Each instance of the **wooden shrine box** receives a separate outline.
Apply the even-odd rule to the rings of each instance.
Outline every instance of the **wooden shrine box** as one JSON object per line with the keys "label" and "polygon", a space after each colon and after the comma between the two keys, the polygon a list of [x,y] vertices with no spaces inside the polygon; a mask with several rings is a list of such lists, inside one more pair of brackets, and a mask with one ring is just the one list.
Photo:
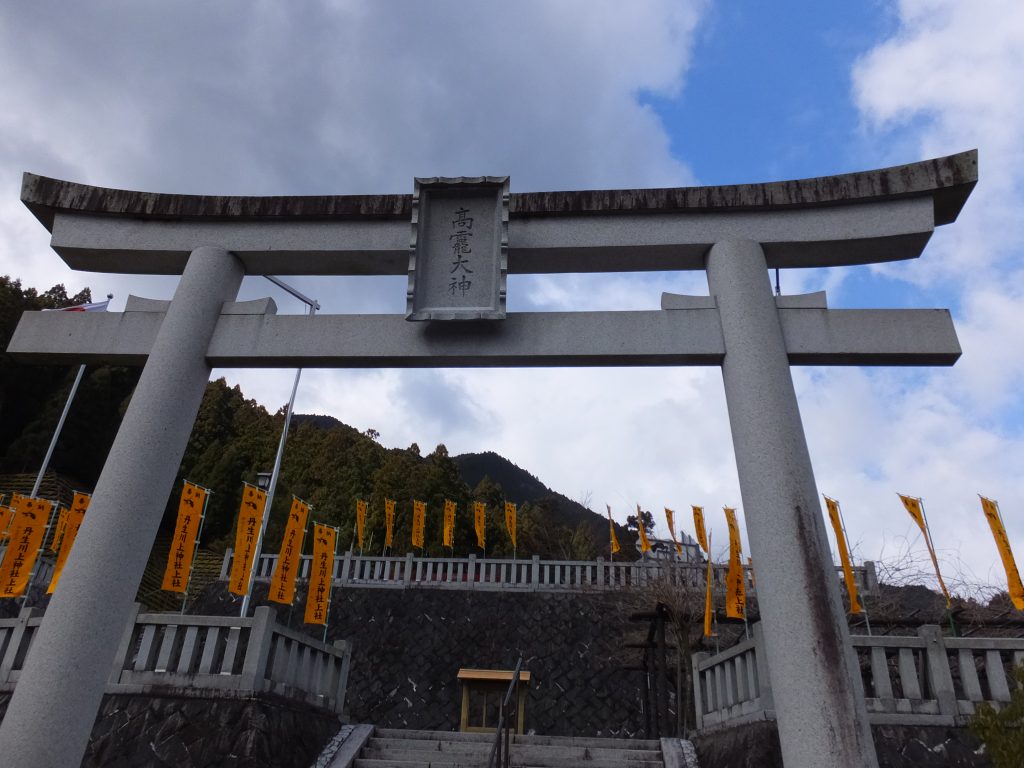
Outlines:
{"label": "wooden shrine box", "polygon": [[[460,732],[496,732],[499,706],[513,677],[513,670],[459,669],[457,676],[462,685],[462,696]],[[520,734],[524,733],[526,693],[531,681],[531,672],[521,669],[517,692],[516,711],[516,732]],[[477,719],[471,722],[471,710],[476,713]]]}

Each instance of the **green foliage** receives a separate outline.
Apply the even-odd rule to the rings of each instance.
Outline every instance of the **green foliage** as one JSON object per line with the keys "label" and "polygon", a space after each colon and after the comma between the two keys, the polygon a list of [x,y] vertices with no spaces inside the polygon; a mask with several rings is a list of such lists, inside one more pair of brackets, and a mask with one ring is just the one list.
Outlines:
{"label": "green foliage", "polygon": [[[278,547],[293,494],[312,505],[312,518],[340,527],[340,548],[355,548],[355,500],[366,500],[369,511],[363,548],[368,555],[382,552],[385,530],[384,499],[397,501],[394,541],[390,554],[401,555],[411,548],[412,500],[427,502],[425,554],[436,556],[452,554],[442,543],[444,501],[457,502],[454,554],[478,553],[472,503],[481,500],[487,507],[487,556],[512,557],[513,550],[505,529],[503,502],[508,498],[519,502],[517,556],[559,559],[591,559],[608,551],[605,520],[548,490],[539,481],[495,454],[475,456],[478,467],[489,467],[510,484],[509,495],[486,474],[471,490],[444,444],[425,456],[415,442],[407,449],[387,449],[378,443],[379,434],[371,428],[362,433],[327,416],[297,416],[290,429],[268,526],[265,549],[272,552]],[[178,481],[168,500],[162,524],[165,532],[174,526],[181,483],[186,479],[211,489],[202,537],[205,546],[231,547],[244,482],[255,482],[257,473],[271,471],[285,417],[283,409],[273,414],[222,379],[209,383],[178,471]],[[35,472],[40,465],[78,367],[21,365],[0,351],[0,472]],[[139,375],[139,369],[100,366],[88,368],[49,466],[88,489],[95,485]],[[0,277],[0,349],[5,349],[23,311],[62,307],[92,301],[89,289],[70,297],[62,284],[40,293],[8,277]]]}
{"label": "green foliage", "polygon": [[987,752],[995,768],[1018,768],[1024,764],[1024,664],[1015,667],[1014,674],[1017,684],[1011,695],[1011,701],[1005,704],[998,711],[987,702],[978,705],[975,714],[968,723],[969,730],[985,743]]}
{"label": "green foliage", "polygon": [[[18,365],[5,351],[22,312],[65,307],[92,301],[89,288],[69,297],[64,285],[57,285],[40,294],[34,288],[22,288],[20,281],[0,275],[0,445],[4,446],[0,460],[0,472],[33,472],[38,471],[79,366]],[[138,380],[139,370],[102,366],[87,369],[49,467],[88,487],[95,483],[120,422],[120,417]]]}

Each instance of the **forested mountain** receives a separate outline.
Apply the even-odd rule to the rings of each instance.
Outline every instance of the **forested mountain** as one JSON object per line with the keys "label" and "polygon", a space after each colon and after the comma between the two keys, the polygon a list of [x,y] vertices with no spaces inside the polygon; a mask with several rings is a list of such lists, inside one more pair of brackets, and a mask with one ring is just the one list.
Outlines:
{"label": "forested mountain", "polygon": [[[443,555],[452,551],[442,546],[442,511],[445,498],[457,502],[454,554],[479,553],[471,513],[473,501],[484,501],[488,508],[486,553],[490,556],[513,556],[512,546],[504,529],[503,502],[507,499],[519,504],[517,555],[584,560],[608,553],[607,519],[545,487],[538,479],[494,453],[450,457],[443,444],[424,456],[416,444],[404,449],[389,449],[379,444],[373,431],[364,434],[330,416],[297,414],[293,420],[267,534],[269,550],[276,548],[293,494],[313,505],[313,518],[340,526],[341,548],[354,547],[355,500],[367,500],[369,510],[364,542],[366,553],[381,553],[384,534],[384,498],[397,500],[394,554],[403,554],[411,545],[411,503],[414,498],[427,502],[426,554]],[[186,479],[212,489],[202,539],[207,547],[231,546],[243,481],[255,482],[257,473],[271,470],[285,414],[271,413],[222,379],[209,383],[178,473],[179,482]],[[40,464],[77,369],[62,367],[18,365],[5,353],[0,356],[0,473],[34,472]],[[50,466],[85,489],[93,488],[139,374],[138,368],[88,367]],[[8,277],[0,277],[0,345],[5,349],[22,311],[67,306],[91,300],[88,290],[70,297],[60,284],[40,295]],[[163,527],[173,527],[178,491],[169,497]],[[617,529],[624,555],[633,556],[633,534]]]}

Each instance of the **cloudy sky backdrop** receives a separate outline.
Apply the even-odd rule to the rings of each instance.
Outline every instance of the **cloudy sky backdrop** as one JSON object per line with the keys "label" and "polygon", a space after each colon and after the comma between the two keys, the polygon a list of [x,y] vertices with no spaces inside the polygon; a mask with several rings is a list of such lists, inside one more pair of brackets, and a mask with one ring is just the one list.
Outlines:
{"label": "cloudy sky backdrop", "polygon": [[[106,187],[203,194],[411,193],[414,176],[510,174],[513,191],[743,183],[815,176],[887,166],[978,148],[981,180],[957,223],[938,230],[921,260],[875,266],[783,272],[783,293],[826,289],[832,307],[950,307],[965,354],[953,369],[795,369],[794,374],[820,490],[841,500],[857,557],[923,565],[921,543],[895,492],[923,496],[943,565],[953,581],[997,583],[1002,577],[976,494],[1000,500],[1012,543],[1024,559],[1024,87],[1024,6],[1016,0],[908,0],[897,2],[730,4],[699,0],[455,2],[340,0],[335,2],[4,3],[0,19],[0,270],[43,290],[56,283],[114,293],[117,311],[129,293],[169,298],[175,279],[70,272],[48,247],[48,235],[17,200],[23,170]],[[636,502],[649,509],[707,507],[717,542],[726,541],[721,505],[741,505],[719,370],[713,369],[306,371],[296,409],[333,415],[360,429],[375,428],[386,446],[446,444],[451,453],[496,450],[570,497],[612,507],[621,521]],[[661,291],[707,293],[702,273],[511,276],[509,310],[658,309]],[[405,278],[297,279],[294,285],[320,300],[326,312],[404,312]],[[216,371],[273,410],[286,402],[292,372]],[[282,312],[301,312],[303,307],[260,278],[246,278],[243,297],[274,295]]]}

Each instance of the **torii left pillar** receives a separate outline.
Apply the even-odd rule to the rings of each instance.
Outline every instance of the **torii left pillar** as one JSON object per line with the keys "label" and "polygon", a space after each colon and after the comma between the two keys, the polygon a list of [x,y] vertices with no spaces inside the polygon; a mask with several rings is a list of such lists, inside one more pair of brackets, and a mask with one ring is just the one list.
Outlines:
{"label": "torii left pillar", "polygon": [[235,299],[245,270],[232,253],[217,247],[200,247],[191,253],[93,495],[86,522],[78,534],[63,577],[39,628],[0,729],[0,751],[5,765],[34,768],[78,765],[82,759],[139,583],[212,369],[205,358],[222,305]]}

